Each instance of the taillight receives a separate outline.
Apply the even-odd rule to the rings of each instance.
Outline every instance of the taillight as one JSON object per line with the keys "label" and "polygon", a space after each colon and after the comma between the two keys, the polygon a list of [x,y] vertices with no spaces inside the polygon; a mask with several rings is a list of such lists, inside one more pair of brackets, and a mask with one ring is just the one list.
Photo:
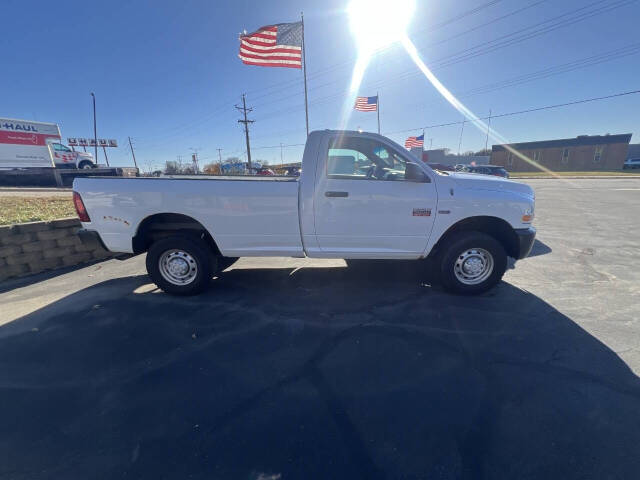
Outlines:
{"label": "taillight", "polygon": [[73,191],[73,201],[76,211],[81,222],[89,222],[91,221],[81,197],[78,192]]}

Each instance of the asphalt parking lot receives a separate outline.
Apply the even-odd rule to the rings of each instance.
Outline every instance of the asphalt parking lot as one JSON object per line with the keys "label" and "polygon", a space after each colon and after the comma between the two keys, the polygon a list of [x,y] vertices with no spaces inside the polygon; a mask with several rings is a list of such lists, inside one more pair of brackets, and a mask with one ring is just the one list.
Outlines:
{"label": "asphalt parking lot", "polygon": [[347,268],[344,262],[289,259],[243,259],[215,280],[208,294],[184,300],[157,291],[144,274],[144,259],[112,260],[55,276],[50,274],[0,284],[0,479],[172,478],[245,479],[349,478],[636,479],[640,468],[640,262],[638,254],[640,179],[596,180],[527,180],[536,189],[538,239],[531,257],[516,264],[496,289],[480,297],[453,297],[432,284],[421,263],[367,263]]}

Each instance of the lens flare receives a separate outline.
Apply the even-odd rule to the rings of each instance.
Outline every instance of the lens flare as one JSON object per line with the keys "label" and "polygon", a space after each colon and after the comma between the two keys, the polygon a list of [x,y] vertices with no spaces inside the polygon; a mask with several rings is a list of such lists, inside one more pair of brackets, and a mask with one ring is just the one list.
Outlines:
{"label": "lens flare", "polygon": [[352,0],[347,9],[352,33],[356,39],[358,47],[358,57],[353,70],[347,97],[343,107],[340,124],[340,129],[345,129],[366,70],[374,53],[378,50],[397,42],[401,43],[416,65],[439,93],[471,123],[497,143],[503,144],[509,152],[538,169],[555,176],[553,172],[510,146],[508,140],[484,122],[460,101],[444,86],[423,61],[413,42],[409,39],[406,32],[415,10],[415,0]]}
{"label": "lens flare", "polygon": [[353,71],[348,93],[341,117],[340,129],[344,129],[350,116],[360,86],[367,68],[374,53],[378,50],[394,43],[399,42],[406,36],[406,31],[415,10],[415,0],[352,0],[347,8],[351,31],[356,40],[358,47],[358,57]]}
{"label": "lens flare", "polygon": [[347,9],[349,17],[351,31],[355,37],[361,54],[364,53],[370,56],[372,52],[401,40],[405,33],[415,10],[415,0],[352,0]]}
{"label": "lens flare", "polygon": [[454,96],[439,80],[426,65],[421,58],[413,42],[405,35],[401,41],[407,52],[416,65],[439,93],[455,108],[461,113],[472,123],[484,133],[488,132],[490,138],[494,140],[498,143],[503,144],[508,151],[537,168],[550,174],[553,175],[552,171],[536,162],[510,146],[508,140],[494,130],[484,122]]}

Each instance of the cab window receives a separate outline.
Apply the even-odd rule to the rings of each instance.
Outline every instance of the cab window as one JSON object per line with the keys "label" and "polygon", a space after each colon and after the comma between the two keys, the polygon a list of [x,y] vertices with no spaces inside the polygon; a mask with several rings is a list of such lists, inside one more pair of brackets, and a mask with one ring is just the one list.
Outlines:
{"label": "cab window", "polygon": [[358,137],[336,137],[331,140],[329,145],[327,163],[327,177],[333,179],[353,179],[388,181],[403,181],[406,167],[407,160],[394,150],[376,140]]}
{"label": "cab window", "polygon": [[70,149],[64,145],[58,143],[54,143],[53,146],[54,150],[56,151],[67,152],[71,152],[71,149]]}

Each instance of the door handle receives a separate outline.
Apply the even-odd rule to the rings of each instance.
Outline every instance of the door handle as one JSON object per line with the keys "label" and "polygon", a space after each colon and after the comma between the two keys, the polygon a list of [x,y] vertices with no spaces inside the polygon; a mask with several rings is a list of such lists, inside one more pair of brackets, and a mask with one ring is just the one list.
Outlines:
{"label": "door handle", "polygon": [[348,197],[348,192],[340,191],[326,191],[325,194],[326,197],[334,198],[343,197]]}

